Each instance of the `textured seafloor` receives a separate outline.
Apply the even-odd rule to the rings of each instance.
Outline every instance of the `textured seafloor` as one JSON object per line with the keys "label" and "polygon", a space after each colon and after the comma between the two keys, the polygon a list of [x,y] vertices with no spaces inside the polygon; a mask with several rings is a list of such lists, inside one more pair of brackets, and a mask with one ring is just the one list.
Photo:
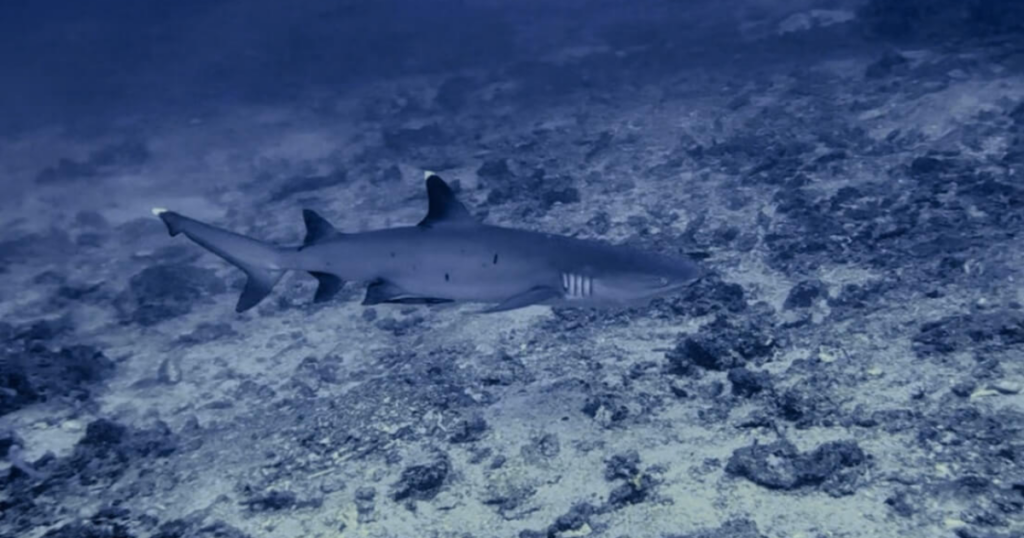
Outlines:
{"label": "textured seafloor", "polygon": [[[895,44],[857,38],[856,20],[824,29],[788,19],[781,33],[776,20],[732,47],[629,27],[531,61],[452,73],[383,77],[286,104],[221,107],[181,114],[115,118],[108,126],[22,131],[0,144],[0,171],[6,183],[0,237],[0,535],[26,537],[574,537],[1009,537],[1024,534],[1024,244],[1024,45],[1012,37]],[[265,304],[242,316],[232,312],[241,274],[184,240],[172,240],[147,210],[158,204],[264,239],[294,243],[302,237],[300,207],[313,207],[346,231],[415,222],[426,209],[420,173],[428,167],[459,183],[463,200],[490,222],[691,253],[715,273],[682,296],[623,313],[538,308],[481,317],[468,308],[360,307],[358,285],[330,304],[312,305],[313,279],[290,274]]]}

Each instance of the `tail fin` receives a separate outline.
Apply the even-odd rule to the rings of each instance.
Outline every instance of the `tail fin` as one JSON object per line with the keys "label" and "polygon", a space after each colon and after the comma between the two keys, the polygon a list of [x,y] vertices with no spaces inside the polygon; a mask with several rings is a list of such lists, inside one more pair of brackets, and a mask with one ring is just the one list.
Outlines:
{"label": "tail fin", "polygon": [[236,312],[243,312],[255,306],[267,296],[286,271],[282,265],[287,250],[219,228],[212,226],[165,209],[154,208],[152,212],[164,222],[171,237],[183,233],[193,241],[218,256],[238,267],[247,274],[248,279],[236,306]]}

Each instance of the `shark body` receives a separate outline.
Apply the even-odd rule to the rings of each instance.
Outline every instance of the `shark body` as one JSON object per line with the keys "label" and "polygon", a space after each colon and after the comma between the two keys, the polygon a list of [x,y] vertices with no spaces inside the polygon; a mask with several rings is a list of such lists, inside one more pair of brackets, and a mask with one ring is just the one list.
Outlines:
{"label": "shark body", "polygon": [[663,255],[596,241],[484,224],[473,217],[440,176],[427,172],[426,181],[429,203],[428,214],[418,225],[344,234],[310,209],[303,212],[307,234],[301,247],[278,247],[162,209],[153,209],[173,237],[181,234],[243,270],[249,278],[235,308],[239,312],[250,309],[264,299],[287,270],[307,271],[320,281],[313,301],[324,302],[334,297],[346,281],[369,282],[363,305],[387,303],[430,304],[453,302],[490,303],[485,312],[500,312],[533,305],[630,306],[672,293],[696,281],[705,273],[702,267],[690,258]]}

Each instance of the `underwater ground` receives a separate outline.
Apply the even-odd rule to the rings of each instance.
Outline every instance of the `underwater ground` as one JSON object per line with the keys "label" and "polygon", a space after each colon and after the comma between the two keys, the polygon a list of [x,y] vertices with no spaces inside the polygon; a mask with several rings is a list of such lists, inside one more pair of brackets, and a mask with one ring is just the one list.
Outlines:
{"label": "underwater ground", "polygon": [[[2,53],[18,82],[2,90],[13,110],[0,136],[0,535],[15,537],[674,537],[914,537],[1007,538],[1024,534],[1024,38],[1010,2],[1002,13],[885,9],[886,3],[734,2],[703,8],[668,2],[573,2],[513,15],[497,2],[438,2],[459,12],[461,23],[440,11],[398,12],[381,31],[352,32],[366,15],[351,3],[310,2],[305,20],[264,3],[221,2],[188,18],[156,13],[147,30],[107,43],[103,20],[73,15],[42,25],[22,49]],[[313,305],[314,278],[290,273],[263,304],[243,315],[233,312],[243,274],[183,238],[170,238],[149,208],[160,206],[283,245],[302,241],[301,208],[313,208],[346,232],[414,223],[425,213],[424,168],[457,183],[461,199],[487,222],[689,254],[708,266],[712,274],[681,295],[623,312],[540,307],[482,316],[475,307],[360,306],[362,287],[354,282],[333,302]],[[86,67],[117,48],[128,66]],[[317,48],[361,38],[346,54]],[[145,51],[121,46],[132,39],[161,44]]]}

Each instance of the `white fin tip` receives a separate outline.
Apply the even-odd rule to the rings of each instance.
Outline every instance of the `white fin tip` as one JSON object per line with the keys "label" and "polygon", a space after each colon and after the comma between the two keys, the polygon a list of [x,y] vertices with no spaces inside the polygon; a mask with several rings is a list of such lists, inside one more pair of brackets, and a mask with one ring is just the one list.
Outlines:
{"label": "white fin tip", "polygon": [[168,210],[164,208],[157,207],[153,207],[151,211],[153,215],[158,217],[162,214],[168,212]]}
{"label": "white fin tip", "polygon": [[428,180],[431,176],[433,176],[437,175],[434,171],[425,170],[424,173],[424,181]]}

